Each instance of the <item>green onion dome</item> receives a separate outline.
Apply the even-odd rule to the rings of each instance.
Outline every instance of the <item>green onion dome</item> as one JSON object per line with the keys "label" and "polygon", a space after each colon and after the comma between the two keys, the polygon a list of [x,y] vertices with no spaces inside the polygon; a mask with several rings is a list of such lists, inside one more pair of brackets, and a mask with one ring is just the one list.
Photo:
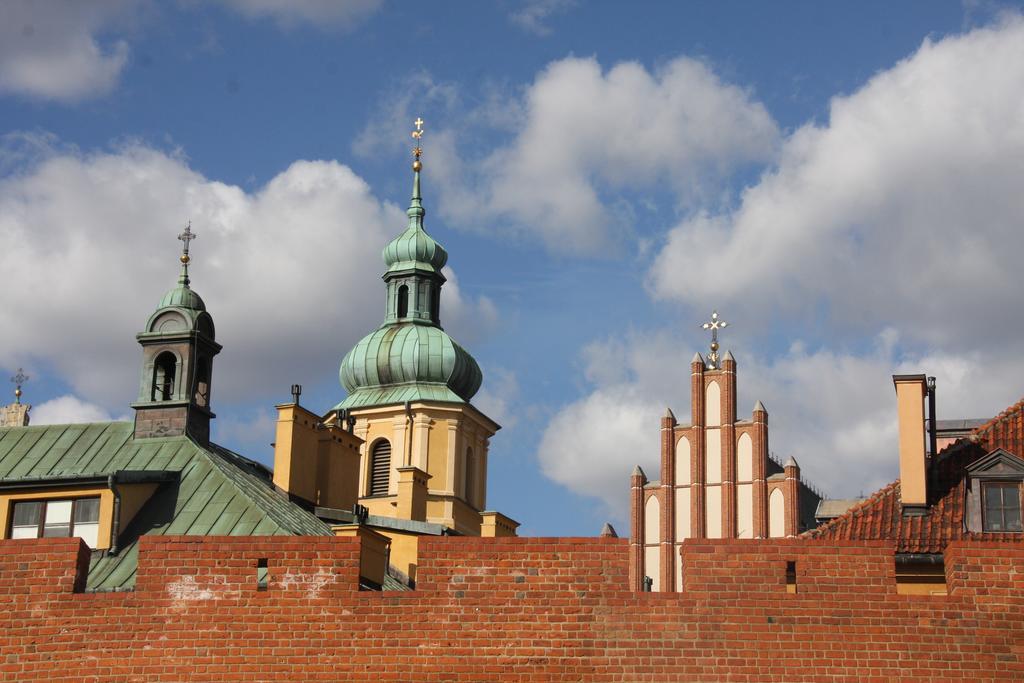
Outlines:
{"label": "green onion dome", "polygon": [[362,339],[343,359],[339,373],[341,382],[350,395],[337,406],[345,408],[403,402],[409,400],[433,400],[455,402],[469,402],[479,389],[482,382],[482,373],[474,358],[438,327],[411,322],[385,325]]}
{"label": "green onion dome", "polygon": [[447,251],[424,230],[424,222],[425,210],[421,203],[419,173],[414,174],[414,184],[412,201],[407,211],[409,222],[406,230],[386,245],[382,255],[389,273],[416,269],[429,272],[439,273],[448,260]]}
{"label": "green onion dome", "polygon": [[440,292],[445,279],[441,271],[448,258],[447,251],[424,230],[423,219],[425,214],[420,195],[420,165],[418,159],[414,167],[413,195],[408,211],[409,222],[405,231],[386,246],[382,254],[388,270],[382,276],[387,284],[387,311],[384,324],[361,340],[343,358],[339,373],[340,381],[349,394],[336,408],[343,409],[387,405],[421,400],[468,403],[482,385],[482,372],[473,357],[446,334],[440,326]]}

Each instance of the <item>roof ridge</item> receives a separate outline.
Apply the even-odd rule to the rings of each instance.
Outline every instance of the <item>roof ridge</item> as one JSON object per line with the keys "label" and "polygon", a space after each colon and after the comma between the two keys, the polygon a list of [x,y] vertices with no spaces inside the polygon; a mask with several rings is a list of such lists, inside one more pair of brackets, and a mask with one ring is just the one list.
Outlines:
{"label": "roof ridge", "polygon": [[864,509],[879,502],[882,498],[886,497],[897,490],[901,481],[898,478],[889,484],[879,489],[862,501],[852,506],[840,515],[819,526],[800,534],[812,537],[830,530],[842,522],[847,522]]}
{"label": "roof ridge", "polygon": [[974,429],[972,433],[980,436],[993,429],[1000,423],[1004,421],[1013,414],[1024,412],[1024,398],[1022,398],[1008,407],[984,424]]}
{"label": "roof ridge", "polygon": [[117,424],[128,425],[133,424],[128,420],[106,420],[104,421],[76,422],[58,423],[53,423],[21,425],[17,425],[0,427],[0,431],[19,430],[42,430],[52,428],[63,427],[80,426],[84,427],[106,425]]}

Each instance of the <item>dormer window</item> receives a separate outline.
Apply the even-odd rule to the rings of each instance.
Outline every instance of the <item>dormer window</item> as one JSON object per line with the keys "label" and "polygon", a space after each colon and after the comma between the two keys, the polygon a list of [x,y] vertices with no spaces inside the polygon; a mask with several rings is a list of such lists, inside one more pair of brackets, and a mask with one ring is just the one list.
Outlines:
{"label": "dormer window", "polygon": [[62,537],[81,537],[90,548],[96,547],[98,542],[100,507],[100,497],[41,500],[37,501],[18,501],[13,504],[13,513],[9,538],[16,539]]}
{"label": "dormer window", "polygon": [[1021,482],[997,482],[987,482],[982,485],[983,513],[983,530],[987,532],[1022,532],[1021,509]]}
{"label": "dormer window", "polygon": [[973,462],[966,469],[968,480],[966,502],[966,524],[969,532],[1018,533],[1024,531],[1022,523],[1022,493],[1024,489],[1024,460],[1002,449],[996,449]]}

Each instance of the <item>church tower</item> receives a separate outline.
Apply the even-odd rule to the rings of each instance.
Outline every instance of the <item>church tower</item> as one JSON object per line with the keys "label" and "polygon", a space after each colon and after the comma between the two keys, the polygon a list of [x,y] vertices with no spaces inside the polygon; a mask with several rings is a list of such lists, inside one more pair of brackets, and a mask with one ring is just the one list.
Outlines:
{"label": "church tower", "polygon": [[417,141],[413,166],[413,188],[406,229],[384,248],[386,299],[384,322],[346,354],[340,366],[340,381],[349,393],[334,409],[352,425],[354,434],[363,440],[360,456],[358,499],[370,514],[438,524],[465,535],[512,535],[517,524],[501,514],[487,511],[487,469],[489,441],[500,426],[469,403],[483,381],[478,363],[441,328],[441,291],[446,279],[441,272],[449,255],[425,230],[420,178],[422,121],[418,119],[413,136]]}
{"label": "church tower", "polygon": [[135,410],[135,439],[187,435],[202,445],[209,443],[209,422],[215,416],[210,409],[212,361],[222,348],[216,343],[213,321],[198,293],[191,289],[188,271],[190,262],[189,244],[196,236],[189,227],[178,237],[184,244],[181,260],[181,272],[176,286],[165,294],[155,312],[149,317],[144,330],[135,337],[144,351],[138,399],[132,406]]}

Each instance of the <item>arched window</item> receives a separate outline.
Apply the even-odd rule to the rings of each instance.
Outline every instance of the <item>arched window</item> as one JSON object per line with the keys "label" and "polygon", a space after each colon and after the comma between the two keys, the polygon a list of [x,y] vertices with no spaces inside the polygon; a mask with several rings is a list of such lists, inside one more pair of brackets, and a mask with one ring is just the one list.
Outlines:
{"label": "arched window", "polygon": [[408,311],[408,299],[409,291],[408,286],[403,284],[398,288],[397,303],[397,318],[403,318],[407,317]]}
{"label": "arched window", "polygon": [[466,449],[465,462],[465,468],[464,472],[465,476],[464,497],[467,503],[473,506],[473,499],[475,492],[476,463],[475,462],[472,447]]}
{"label": "arched window", "polygon": [[391,459],[391,444],[385,439],[381,439],[374,443],[371,452],[369,495],[384,495],[388,493]]}
{"label": "arched window", "polygon": [[210,373],[209,360],[202,358],[197,361],[196,380],[194,399],[196,404],[203,407],[209,406],[209,391]]}
{"label": "arched window", "polygon": [[176,374],[176,358],[173,353],[166,351],[157,356],[154,365],[152,396],[152,401],[166,401],[171,400],[174,394],[174,389]]}
{"label": "arched window", "polygon": [[440,287],[436,283],[432,291],[431,314],[432,320],[435,324],[439,324]]}

